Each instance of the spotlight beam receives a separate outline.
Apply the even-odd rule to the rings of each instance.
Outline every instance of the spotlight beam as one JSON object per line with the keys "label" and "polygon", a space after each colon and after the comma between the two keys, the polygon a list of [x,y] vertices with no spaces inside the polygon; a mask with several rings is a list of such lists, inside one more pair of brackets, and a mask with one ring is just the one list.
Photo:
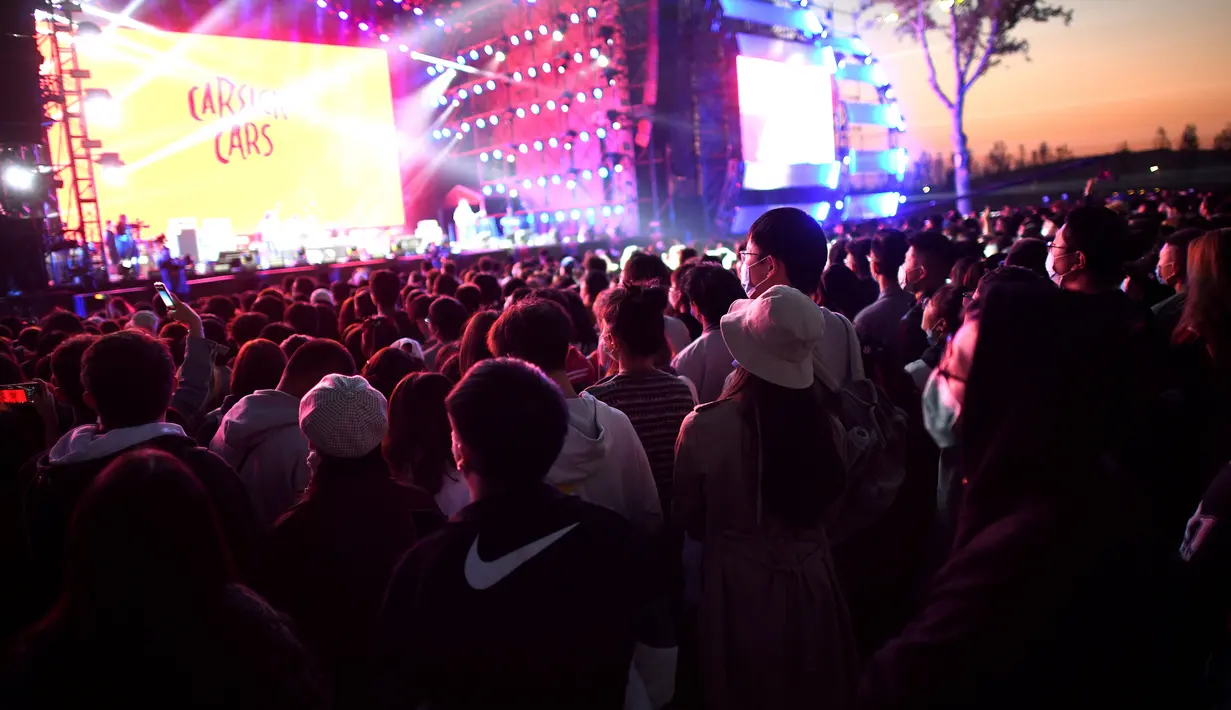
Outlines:
{"label": "spotlight beam", "polygon": [[434,65],[440,65],[463,72],[471,74],[480,74],[479,70],[473,67],[457,63],[451,60],[427,55],[413,50],[409,55],[412,59]]}

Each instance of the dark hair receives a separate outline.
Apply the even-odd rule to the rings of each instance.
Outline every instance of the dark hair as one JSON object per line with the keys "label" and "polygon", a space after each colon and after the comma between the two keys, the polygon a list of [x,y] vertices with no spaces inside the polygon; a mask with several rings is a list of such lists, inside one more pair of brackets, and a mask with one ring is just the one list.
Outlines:
{"label": "dark hair", "polygon": [[433,293],[440,296],[453,297],[459,286],[459,282],[455,276],[446,272],[441,274],[437,277],[433,286]]}
{"label": "dark hair", "polygon": [[276,388],[284,372],[287,362],[287,357],[279,346],[271,341],[258,338],[245,343],[240,349],[232,368],[230,384],[230,394],[238,399],[259,390]]}
{"label": "dark hair", "polygon": [[50,362],[55,385],[71,406],[78,408],[86,406],[82,398],[85,390],[82,381],[82,362],[85,351],[100,337],[87,334],[79,334],[61,343],[52,353]]}
{"label": "dark hair", "polygon": [[282,299],[271,296],[261,296],[254,302],[251,311],[264,314],[271,323],[282,321],[285,313],[285,303]]}
{"label": "dark hair", "polygon": [[1006,265],[999,267],[988,272],[981,278],[976,289],[979,299],[984,299],[993,288],[1008,284],[1047,284],[1048,280],[1034,271],[1023,267]]}
{"label": "dark hair", "polygon": [[985,272],[985,267],[982,260],[977,257],[967,256],[957,260],[951,270],[949,280],[953,284],[965,290],[972,290],[976,288]]}
{"label": "dark hair", "polygon": [[104,320],[99,326],[99,332],[103,335],[117,332],[121,329],[120,324],[113,320]]}
{"label": "dark hair", "polygon": [[639,251],[632,254],[625,263],[621,275],[621,284],[626,286],[633,285],[656,285],[665,287],[669,285],[671,270],[658,256]]}
{"label": "dark hair", "polygon": [[1065,244],[1070,251],[1081,252],[1085,258],[1085,269],[1099,285],[1108,286],[1118,283],[1123,274],[1123,265],[1133,257],[1129,252],[1129,229],[1126,220],[1114,211],[1104,207],[1085,206],[1077,208],[1068,214],[1064,226]]}
{"label": "dark hair", "polygon": [[546,372],[557,372],[564,369],[569,348],[572,324],[564,308],[551,300],[528,298],[517,303],[503,313],[493,325],[489,334],[488,345],[494,356],[501,358],[513,357],[524,360]]}
{"label": "dark hair", "polygon": [[81,496],[70,522],[65,546],[66,578],[60,601],[42,626],[60,622],[135,621],[153,610],[187,613],[199,612],[199,605],[212,603],[235,578],[232,562],[207,491],[184,463],[166,452],[146,448],[123,454],[106,466]]}
{"label": "dark hair", "polygon": [[292,304],[286,309],[285,318],[287,323],[298,333],[312,337],[316,337],[319,333],[318,314],[316,308],[309,303],[297,302]]}
{"label": "dark hair", "polygon": [[945,332],[949,334],[956,332],[963,322],[963,316],[965,301],[965,295],[971,291],[954,284],[945,284],[936,290],[929,302],[935,307],[938,317],[944,320],[946,325]]}
{"label": "dark hair", "polygon": [[1231,229],[1226,228],[1211,231],[1191,242],[1188,248],[1188,265],[1187,296],[1183,314],[1174,332],[1174,339],[1178,341],[1194,336],[1201,338],[1209,349],[1216,365],[1222,370],[1231,370]]}
{"label": "dark hair", "polygon": [[1047,275],[1046,269],[1047,243],[1040,239],[1030,238],[1021,238],[1011,246],[1004,260],[1004,265],[1026,268],[1043,276]]}
{"label": "dark hair", "polygon": [[440,491],[446,471],[455,467],[452,454],[451,433],[445,402],[453,386],[447,378],[437,373],[420,372],[407,375],[397,384],[389,398],[389,425],[382,447],[384,458],[396,476],[401,477],[409,470],[413,483],[434,495]]}
{"label": "dark hair", "polygon": [[358,321],[362,321],[369,317],[376,315],[378,310],[371,296],[370,289],[365,287],[359,289],[353,298],[354,318]]}
{"label": "dark hair", "polygon": [[[466,470],[485,480],[511,487],[531,486],[543,480],[561,451],[568,428],[568,411],[563,396],[557,386],[538,369],[523,362],[505,359],[483,361],[471,369],[448,397],[445,406],[455,428],[455,436],[467,451]],[[544,307],[559,308],[554,303],[539,301]]]}
{"label": "dark hair", "polygon": [[260,332],[259,337],[280,344],[295,333],[294,329],[288,324],[281,322],[274,322],[265,326]]}
{"label": "dark hair", "polygon": [[101,337],[89,346],[82,357],[82,384],[94,401],[94,407],[103,426],[109,429],[135,426],[158,421],[163,418],[170,403],[175,384],[176,370],[172,356],[166,344],[140,330],[130,329]]}
{"label": "dark hair", "polygon": [[573,325],[572,338],[571,342],[578,344],[583,347],[592,349],[597,346],[598,338],[592,313],[586,306],[577,292],[571,289],[557,290],[558,296],[555,300],[563,305],[570,316]]}
{"label": "dark hair", "polygon": [[524,288],[528,287],[524,279],[513,277],[506,281],[502,289],[502,298],[506,299],[513,295],[518,289]]}
{"label": "dark hair", "polygon": [[953,265],[955,257],[953,244],[944,234],[937,232],[918,232],[907,237],[908,246],[914,249],[919,257],[923,259],[929,270],[940,270],[943,274],[948,275]]}
{"label": "dark hair", "polygon": [[899,231],[886,229],[878,231],[872,238],[869,249],[872,259],[876,264],[881,275],[896,281],[898,270],[905,261],[907,251],[909,247],[906,235]]}
{"label": "dark hair", "polygon": [[278,346],[288,360],[302,345],[313,339],[309,336],[297,333],[288,337]]}
{"label": "dark hair", "polygon": [[450,297],[441,297],[432,302],[428,310],[428,321],[434,332],[444,341],[454,341],[460,338],[469,314],[467,310],[457,299]]}
{"label": "dark hair", "polygon": [[481,300],[481,306],[493,306],[498,304],[502,299],[502,291],[498,279],[493,275],[489,273],[478,273],[473,279],[471,283],[480,290]]}
{"label": "dark hair", "polygon": [[869,304],[865,285],[844,263],[827,267],[822,276],[821,289],[821,300],[823,305],[830,310],[841,314],[851,320],[865,307]]}
{"label": "dark hair", "polygon": [[591,303],[597,300],[600,294],[610,287],[610,280],[605,272],[601,271],[587,271],[583,281],[583,287],[585,295],[591,299]]}
{"label": "dark hair", "polygon": [[83,323],[77,315],[56,307],[39,322],[44,331],[59,331],[71,336],[85,332]]}
{"label": "dark hair", "polygon": [[291,393],[300,397],[319,382],[325,375],[336,374],[352,376],[356,373],[355,361],[345,347],[335,341],[317,338],[303,345],[288,359],[283,378],[291,383],[295,391]]}
{"label": "dark hair", "polygon": [[480,311],[472,316],[468,321],[458,349],[459,370],[462,375],[479,362],[494,357],[488,345],[488,337],[493,326],[499,317],[499,313],[495,311]]}
{"label": "dark hair", "polygon": [[34,351],[37,346],[43,330],[37,326],[29,326],[20,330],[17,337],[18,344],[27,351]]}
{"label": "dark hair", "polygon": [[316,312],[317,320],[317,324],[316,337],[322,337],[337,340],[339,336],[336,313],[331,305],[317,303],[313,303],[312,306]]}
{"label": "dark hair", "polygon": [[383,394],[387,400],[392,396],[394,389],[403,378],[412,373],[421,372],[426,368],[424,363],[400,348],[384,347],[373,354],[362,369],[362,375],[372,387]]}
{"label": "dark hair", "polygon": [[783,264],[791,286],[807,294],[815,294],[820,286],[821,276],[827,262],[827,243],[824,231],[820,224],[803,210],[791,207],[778,207],[765,212],[752,225],[748,234],[749,243],[755,241],[757,250],[761,257],[772,257]]}
{"label": "dark hair", "polygon": [[844,237],[839,237],[830,243],[828,249],[828,259],[827,266],[832,267],[838,265],[844,264],[847,249],[848,239]]}
{"label": "dark hair", "polygon": [[1206,234],[1203,230],[1196,228],[1180,229],[1165,238],[1164,244],[1175,248],[1177,252],[1175,263],[1175,274],[1181,283],[1186,283],[1188,271],[1187,266],[1189,247],[1192,242]]}
{"label": "dark hair", "polygon": [[851,257],[855,264],[854,272],[859,278],[864,279],[871,278],[870,267],[869,261],[872,247],[872,239],[866,237],[847,240],[845,247],[846,254]]}
{"label": "dark hair", "polygon": [[628,352],[631,357],[646,357],[655,355],[666,346],[665,322],[662,316],[667,304],[667,296],[661,288],[655,287],[644,288],[635,286],[619,287],[607,290],[595,305],[596,316],[609,332]]}
{"label": "dark hair", "polygon": [[236,305],[228,296],[211,296],[207,301],[203,313],[214,315],[221,319],[224,324],[229,322],[234,317],[236,310]]}
{"label": "dark hair", "polygon": [[716,326],[734,301],[747,298],[738,278],[728,270],[716,264],[699,263],[688,273],[683,285],[684,291],[707,325]]}
{"label": "dark hair", "polygon": [[760,435],[751,450],[761,458],[746,462],[748,466],[761,471],[760,495],[766,510],[790,531],[806,530],[816,526],[823,519],[826,509],[845,488],[845,464],[834,440],[832,419],[814,388],[788,389],[761,379],[742,367],[738,367],[724,389],[723,398],[738,395],[745,428]]}
{"label": "dark hair", "polygon": [[397,302],[400,291],[399,281],[396,273],[387,269],[381,269],[372,273],[369,279],[369,289],[373,302],[379,306],[388,309],[393,308]]}
{"label": "dark hair", "polygon": [[251,312],[238,314],[230,323],[230,337],[240,346],[249,341],[259,337],[263,329],[271,322],[268,317],[262,313]]}
{"label": "dark hair", "polygon": [[373,357],[376,352],[390,346],[400,338],[400,332],[392,318],[385,316],[373,316],[365,320],[362,325],[361,348],[365,361]]}
{"label": "dark hair", "polygon": [[470,283],[466,283],[458,287],[454,296],[466,309],[468,313],[474,313],[482,306],[483,302],[482,294],[478,287]]}

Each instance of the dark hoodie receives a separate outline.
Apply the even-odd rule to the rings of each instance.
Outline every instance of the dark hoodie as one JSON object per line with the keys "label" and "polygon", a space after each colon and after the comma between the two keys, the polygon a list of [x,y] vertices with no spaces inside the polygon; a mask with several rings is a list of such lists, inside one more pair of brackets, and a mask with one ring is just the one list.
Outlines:
{"label": "dark hoodie", "polygon": [[159,449],[178,457],[195,474],[212,500],[224,536],[241,575],[250,571],[259,537],[249,498],[235,471],[216,455],[196,445],[178,425],[160,422],[118,429],[99,434],[95,424],[79,427],[65,434],[52,448],[23,470],[21,479],[27,482],[19,525],[22,574],[15,575],[28,590],[21,617],[28,622],[41,617],[51,606],[61,591],[65,540],[73,511],[78,500],[100,472],[115,459],[131,449],[142,447]]}
{"label": "dark hoodie", "polygon": [[1175,543],[1157,537],[1145,489],[1148,482],[1139,467],[1142,430],[1149,427],[1147,378],[1131,332],[1114,319],[1095,317],[1102,309],[1090,296],[1008,285],[989,294],[978,321],[980,331],[959,420],[961,465],[969,480],[950,557],[934,578],[922,608],[904,631],[870,659],[861,681],[861,708],[1185,707],[1186,692],[1173,652],[1177,647]]}

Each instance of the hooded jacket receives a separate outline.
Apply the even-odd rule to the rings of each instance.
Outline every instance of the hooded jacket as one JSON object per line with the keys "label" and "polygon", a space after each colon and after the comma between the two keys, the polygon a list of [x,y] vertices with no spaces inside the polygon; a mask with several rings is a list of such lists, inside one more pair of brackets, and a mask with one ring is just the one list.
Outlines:
{"label": "hooded jacket", "polygon": [[307,465],[309,446],[299,427],[299,399],[290,394],[276,390],[259,390],[240,400],[225,414],[208,448],[220,456],[235,469],[245,486],[262,529],[267,531],[295,502],[310,480],[310,471]]}
{"label": "hooded jacket", "polygon": [[45,613],[61,590],[65,542],[72,513],[79,499],[100,472],[119,456],[134,448],[147,447],[162,450],[183,461],[199,480],[213,503],[221,530],[239,570],[243,573],[251,570],[258,537],[252,509],[242,484],[232,469],[223,460],[195,444],[177,424],[154,422],[138,426],[116,429],[101,433],[96,425],[81,426],[69,431],[46,453],[30,464],[22,475],[26,485],[20,524],[24,572],[12,577],[22,580],[29,592],[22,609],[30,622]]}
{"label": "hooded jacket", "polygon": [[619,513],[641,532],[655,532],[662,526],[663,516],[648,458],[627,416],[585,392],[568,401],[569,427],[562,450],[547,476],[547,482],[564,492]]}

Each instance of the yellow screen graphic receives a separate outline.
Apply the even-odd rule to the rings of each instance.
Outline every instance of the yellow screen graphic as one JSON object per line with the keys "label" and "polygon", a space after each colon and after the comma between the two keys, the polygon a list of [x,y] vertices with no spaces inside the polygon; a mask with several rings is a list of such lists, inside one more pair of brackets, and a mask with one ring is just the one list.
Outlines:
{"label": "yellow screen graphic", "polygon": [[281,221],[296,220],[322,227],[367,227],[403,225],[404,221],[396,137],[387,58],[384,51],[287,42],[119,29],[78,45],[80,66],[92,73],[86,87],[106,89],[112,96],[114,113],[85,106],[90,138],[102,140],[101,152],[117,152],[125,167],[117,171],[96,169],[99,207],[105,221],[121,215],[150,224],[146,238],[165,231],[172,220],[228,219],[234,234],[257,233],[267,214]]}

